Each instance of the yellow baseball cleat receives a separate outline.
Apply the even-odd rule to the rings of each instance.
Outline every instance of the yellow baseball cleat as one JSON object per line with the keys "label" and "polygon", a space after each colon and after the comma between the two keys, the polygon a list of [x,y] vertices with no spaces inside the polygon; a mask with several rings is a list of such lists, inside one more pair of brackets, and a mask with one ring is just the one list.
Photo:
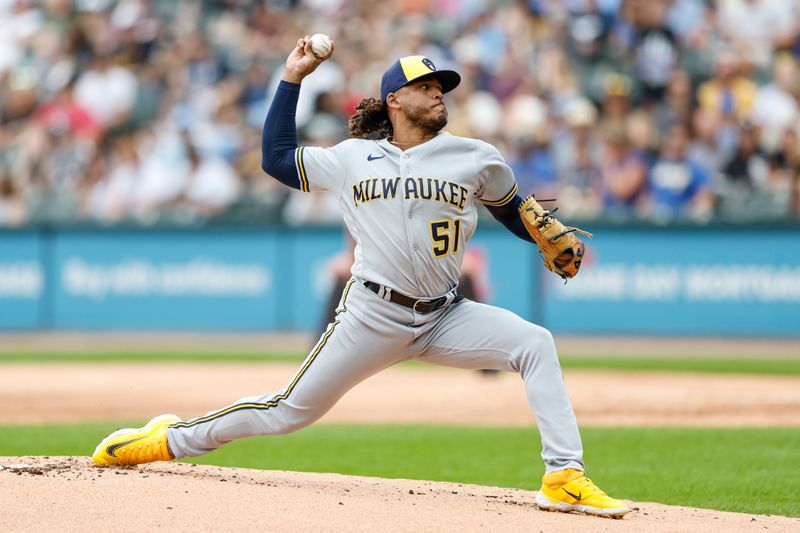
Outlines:
{"label": "yellow baseball cleat", "polygon": [[585,476],[584,472],[574,469],[567,469],[562,471],[554,472],[543,476],[543,483],[535,498],[536,504],[540,509],[567,512],[576,512],[607,517],[620,518],[630,511],[628,505],[621,501],[610,497]]}
{"label": "yellow baseball cleat", "polygon": [[152,419],[143,427],[138,429],[130,428],[117,430],[103,439],[96,448],[92,456],[94,464],[119,464],[130,465],[158,461],[167,461],[175,459],[168,447],[167,436],[167,428],[171,424],[181,421],[176,415],[166,414]]}

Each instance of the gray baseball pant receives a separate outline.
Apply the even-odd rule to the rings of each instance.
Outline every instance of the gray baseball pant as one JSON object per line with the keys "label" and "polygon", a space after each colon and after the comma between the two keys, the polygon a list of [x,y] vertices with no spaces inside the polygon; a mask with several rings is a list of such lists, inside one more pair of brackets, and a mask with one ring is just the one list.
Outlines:
{"label": "gray baseball pant", "polygon": [[543,459],[548,473],[566,468],[583,469],[582,444],[576,421],[564,382],[552,335],[544,328],[527,322],[510,311],[464,299],[424,315],[383,299],[363,286],[362,282],[354,278],[344,290],[335,321],[331,323],[290,383],[278,393],[244,398],[224,408],[194,419],[174,424],[168,429],[169,446],[176,458],[205,454],[233,440],[253,436],[287,434],[309,425],[321,417],[349,390],[361,381],[401,361],[412,359],[427,363],[467,369],[495,369],[521,373],[528,400],[541,434]]}

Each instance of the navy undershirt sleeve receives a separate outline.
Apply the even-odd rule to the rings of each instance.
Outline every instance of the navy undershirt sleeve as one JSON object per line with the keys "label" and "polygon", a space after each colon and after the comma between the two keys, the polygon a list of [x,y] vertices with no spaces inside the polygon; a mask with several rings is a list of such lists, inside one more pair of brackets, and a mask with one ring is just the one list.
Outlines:
{"label": "navy undershirt sleeve", "polygon": [[265,120],[262,136],[262,161],[261,165],[264,171],[285,185],[297,189],[302,189],[295,163],[295,151],[298,145],[295,118],[300,85],[281,80],[271,104]]}
{"label": "navy undershirt sleeve", "polygon": [[486,206],[493,217],[501,223],[516,236],[529,242],[534,242],[524,225],[518,211],[519,206],[523,200],[517,193],[512,200],[501,206]]}

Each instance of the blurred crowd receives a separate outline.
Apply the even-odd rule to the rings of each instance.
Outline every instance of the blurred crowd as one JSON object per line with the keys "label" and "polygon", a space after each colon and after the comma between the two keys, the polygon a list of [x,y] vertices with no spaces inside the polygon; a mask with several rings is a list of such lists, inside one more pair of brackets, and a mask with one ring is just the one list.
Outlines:
{"label": "blurred crowd", "polygon": [[324,194],[302,194],[283,187],[260,169],[260,140],[264,117],[287,55],[300,35],[329,33],[337,43],[335,56],[304,81],[297,120],[302,145],[332,145],[346,138],[346,121],[360,98],[378,95],[381,73],[397,57],[414,54],[429,56],[439,68],[452,68],[462,73],[463,84],[448,96],[450,133],[481,138],[498,146],[515,172],[522,193],[557,199],[560,211],[577,218],[697,222],[796,218],[800,213],[800,0],[172,0],[0,0],[0,226],[48,223],[200,224],[211,219],[301,225],[341,222],[335,200]]}

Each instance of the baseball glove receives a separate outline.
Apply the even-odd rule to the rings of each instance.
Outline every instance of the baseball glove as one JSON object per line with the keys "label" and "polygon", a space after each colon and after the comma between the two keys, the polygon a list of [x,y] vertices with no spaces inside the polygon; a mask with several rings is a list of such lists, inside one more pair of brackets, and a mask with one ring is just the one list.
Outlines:
{"label": "baseball glove", "polygon": [[519,212],[524,225],[530,235],[537,244],[545,266],[551,271],[562,277],[565,281],[575,276],[579,270],[584,253],[584,244],[574,233],[579,233],[587,237],[592,237],[591,233],[572,227],[565,226],[552,215],[555,210],[551,211],[545,210],[531,194],[519,205]]}

